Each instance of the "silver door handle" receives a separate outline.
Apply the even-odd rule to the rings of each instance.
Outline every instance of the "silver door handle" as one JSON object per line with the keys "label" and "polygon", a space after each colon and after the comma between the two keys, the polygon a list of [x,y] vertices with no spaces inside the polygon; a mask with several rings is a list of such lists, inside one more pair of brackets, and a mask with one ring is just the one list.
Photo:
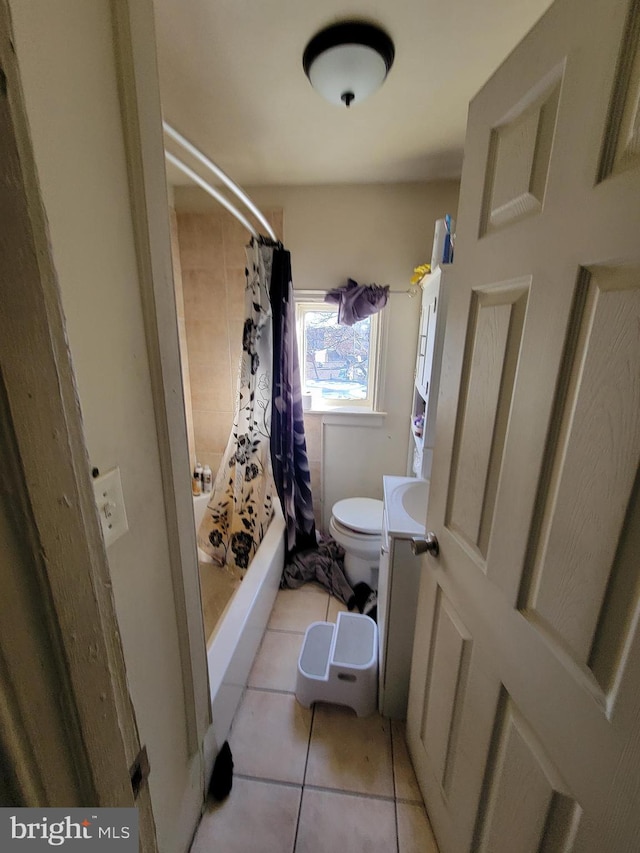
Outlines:
{"label": "silver door handle", "polygon": [[414,555],[420,555],[427,552],[436,558],[439,554],[439,544],[436,535],[432,532],[428,532],[425,537],[413,537],[411,541],[411,549]]}

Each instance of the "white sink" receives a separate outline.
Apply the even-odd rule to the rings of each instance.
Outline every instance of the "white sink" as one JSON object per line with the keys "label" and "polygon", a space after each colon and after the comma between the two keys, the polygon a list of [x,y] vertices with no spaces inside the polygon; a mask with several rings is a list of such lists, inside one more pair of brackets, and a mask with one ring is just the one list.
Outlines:
{"label": "white sink", "polygon": [[427,507],[430,481],[410,478],[385,477],[385,504],[387,516],[388,530],[390,534],[418,535],[424,533],[426,521]]}
{"label": "white sink", "polygon": [[401,492],[401,501],[404,511],[419,525],[424,526],[426,522],[426,517],[428,493],[428,482],[421,480],[413,483],[398,487]]}

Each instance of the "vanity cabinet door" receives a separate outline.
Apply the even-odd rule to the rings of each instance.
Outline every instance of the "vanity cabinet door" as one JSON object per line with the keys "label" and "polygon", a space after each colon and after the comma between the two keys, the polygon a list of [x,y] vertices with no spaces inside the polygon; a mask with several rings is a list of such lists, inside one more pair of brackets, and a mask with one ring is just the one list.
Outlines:
{"label": "vanity cabinet door", "polygon": [[379,710],[383,714],[385,692],[386,650],[388,627],[388,611],[390,596],[390,587],[392,567],[392,558],[393,540],[389,538],[386,527],[383,531],[379,569],[378,592],[378,603],[377,618],[379,641]]}
{"label": "vanity cabinet door", "polygon": [[382,715],[392,719],[406,719],[414,632],[420,577],[420,560],[411,553],[410,540],[397,537],[388,537],[388,545],[383,542],[380,565],[378,600],[378,620],[380,643],[380,671],[379,708]]}

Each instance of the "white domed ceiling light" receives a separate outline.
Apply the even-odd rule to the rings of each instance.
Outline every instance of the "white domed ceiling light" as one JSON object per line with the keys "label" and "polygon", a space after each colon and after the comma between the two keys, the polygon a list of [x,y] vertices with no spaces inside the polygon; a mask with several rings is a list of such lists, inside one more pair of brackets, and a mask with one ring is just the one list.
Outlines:
{"label": "white domed ceiling light", "polygon": [[327,27],[311,39],[303,53],[303,68],[313,87],[330,102],[348,107],[359,103],[378,89],[384,81],[394,61],[395,51],[391,38],[377,26],[365,22],[349,21]]}

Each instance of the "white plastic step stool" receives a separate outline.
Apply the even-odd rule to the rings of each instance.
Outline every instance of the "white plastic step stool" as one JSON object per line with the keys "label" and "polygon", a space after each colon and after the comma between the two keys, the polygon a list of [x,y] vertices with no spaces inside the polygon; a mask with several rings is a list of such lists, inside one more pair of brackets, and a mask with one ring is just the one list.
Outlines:
{"label": "white plastic step stool", "polygon": [[345,612],[339,612],[337,624],[326,622],[314,622],[307,628],[298,661],[296,691],[296,699],[308,709],[316,700],[343,705],[352,708],[360,718],[373,714],[377,706],[378,650],[378,632],[376,623],[369,616]]}

